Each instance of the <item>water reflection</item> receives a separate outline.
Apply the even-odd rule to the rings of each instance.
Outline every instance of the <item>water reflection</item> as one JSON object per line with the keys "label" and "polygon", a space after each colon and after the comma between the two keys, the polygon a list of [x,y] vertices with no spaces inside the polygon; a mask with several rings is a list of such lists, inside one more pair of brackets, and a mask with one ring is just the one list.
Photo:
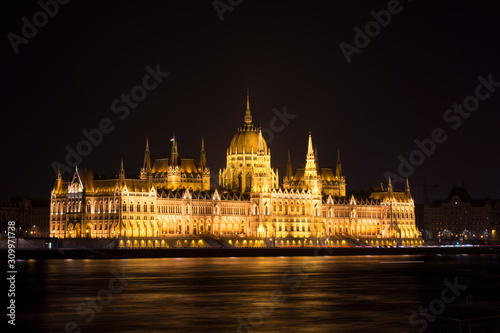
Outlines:
{"label": "water reflection", "polygon": [[[64,332],[67,322],[74,322],[82,332],[233,332],[239,331],[286,332],[415,332],[417,327],[410,325],[408,319],[410,314],[440,295],[445,277],[451,281],[455,276],[469,286],[467,292],[473,294],[475,301],[493,301],[500,291],[497,269],[498,256],[390,256],[324,257],[209,258],[138,259],[122,260],[32,260],[19,262],[18,284],[20,292],[17,296],[19,330],[33,332]],[[124,272],[128,277],[123,289],[115,293],[120,285],[116,275]],[[405,261],[397,264],[380,264],[385,261]],[[113,278],[115,289],[109,287]],[[96,298],[103,301],[106,305],[100,305]],[[418,265],[411,261],[425,261]],[[462,302],[465,296],[456,300]]]}

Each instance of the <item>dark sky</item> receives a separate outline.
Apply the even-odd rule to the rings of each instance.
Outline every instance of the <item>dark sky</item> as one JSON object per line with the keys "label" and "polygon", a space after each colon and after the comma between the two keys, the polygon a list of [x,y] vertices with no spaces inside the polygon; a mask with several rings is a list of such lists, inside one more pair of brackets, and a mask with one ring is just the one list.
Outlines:
{"label": "dark sky", "polygon": [[[17,55],[9,39],[9,32],[22,36],[23,16],[33,23],[33,15],[41,10],[37,2],[5,1],[1,10],[2,42],[1,136],[2,151],[0,200],[6,200],[13,195],[48,198],[55,179],[52,162],[66,163],[66,145],[75,149],[85,137],[81,131],[97,128],[102,119],[109,118],[114,127],[79,165],[109,176],[117,173],[123,157],[127,175],[138,174],[143,161],[145,141],[148,135],[153,158],[169,156],[171,145],[169,141],[175,131],[181,156],[199,158],[201,135],[205,136],[208,164],[215,173],[225,165],[226,150],[237,128],[243,124],[246,91],[249,87],[254,123],[268,129],[275,108],[296,115],[270,143],[273,166],[279,168],[280,178],[285,174],[287,150],[291,150],[294,167],[304,167],[308,132],[311,128],[321,167],[334,167],[339,147],[348,191],[361,191],[385,181],[386,170],[398,175],[399,156],[419,158],[415,141],[429,139],[434,128],[441,128],[446,136],[410,175],[413,196],[421,203],[423,181],[440,186],[429,190],[430,199],[446,196],[453,182],[465,185],[472,196],[500,198],[499,120],[500,88],[478,103],[479,107],[458,125],[455,120],[446,122],[442,117],[454,103],[473,102],[479,75],[500,83],[499,19],[493,2],[466,2],[402,1],[402,8],[379,33],[373,32],[370,42],[347,62],[339,45],[343,42],[354,45],[355,27],[363,29],[373,18],[369,12],[387,9],[388,1],[367,1],[361,4],[355,1],[243,1],[219,18],[212,1],[70,1],[43,25],[43,15],[36,16],[42,22],[36,34],[19,45]],[[122,120],[111,109],[112,102],[142,83],[148,66],[154,69],[158,65],[168,76]]]}

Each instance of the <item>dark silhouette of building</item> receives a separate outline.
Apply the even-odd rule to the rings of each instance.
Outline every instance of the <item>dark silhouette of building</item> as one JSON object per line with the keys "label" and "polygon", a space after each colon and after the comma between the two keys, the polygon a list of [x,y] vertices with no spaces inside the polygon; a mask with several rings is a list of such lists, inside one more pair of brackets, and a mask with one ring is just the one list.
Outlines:
{"label": "dark silhouette of building", "polygon": [[50,230],[49,226],[50,218],[50,199],[32,199],[20,197],[12,197],[8,202],[0,202],[0,221],[2,237],[7,237],[7,227],[9,221],[15,221],[16,235],[18,237],[50,237]]}
{"label": "dark silhouette of building", "polygon": [[423,238],[428,241],[449,242],[453,243],[457,242],[461,243],[498,241],[498,227],[500,223],[500,200],[487,198],[485,199],[472,199],[465,187],[458,187],[454,186],[445,200],[434,200],[429,204],[424,204],[424,225]]}

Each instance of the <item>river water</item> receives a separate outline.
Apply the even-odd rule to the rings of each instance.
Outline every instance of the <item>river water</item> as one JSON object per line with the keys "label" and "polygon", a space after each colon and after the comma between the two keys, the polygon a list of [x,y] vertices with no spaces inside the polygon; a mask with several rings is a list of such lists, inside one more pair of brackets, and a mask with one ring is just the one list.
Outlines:
{"label": "river water", "polygon": [[[426,256],[263,257],[253,258],[178,258],[156,259],[70,260],[21,260],[17,261],[16,302],[17,308],[16,331],[25,332],[415,332],[428,326],[427,331],[433,331],[430,317],[417,314],[420,307],[426,311],[432,303],[436,313],[442,310],[440,306],[450,307],[464,303],[469,294],[475,304],[486,304],[490,307],[498,306],[500,291],[499,257],[494,255],[434,255]],[[447,286],[445,279],[459,285],[456,298],[446,303],[442,302],[442,292]],[[445,296],[450,298],[454,295],[450,290]],[[457,331],[451,328],[442,331]]]}

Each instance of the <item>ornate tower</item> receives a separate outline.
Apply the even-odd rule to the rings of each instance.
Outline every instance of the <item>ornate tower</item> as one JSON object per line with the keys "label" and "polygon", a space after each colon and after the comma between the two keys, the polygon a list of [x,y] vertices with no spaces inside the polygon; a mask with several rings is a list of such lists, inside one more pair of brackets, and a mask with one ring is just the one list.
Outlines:
{"label": "ornate tower", "polygon": [[311,190],[312,194],[321,194],[321,180],[317,172],[316,158],[313,149],[311,133],[309,133],[308,144],[308,149],[306,157],[306,161],[304,173],[304,180],[305,190]]}

